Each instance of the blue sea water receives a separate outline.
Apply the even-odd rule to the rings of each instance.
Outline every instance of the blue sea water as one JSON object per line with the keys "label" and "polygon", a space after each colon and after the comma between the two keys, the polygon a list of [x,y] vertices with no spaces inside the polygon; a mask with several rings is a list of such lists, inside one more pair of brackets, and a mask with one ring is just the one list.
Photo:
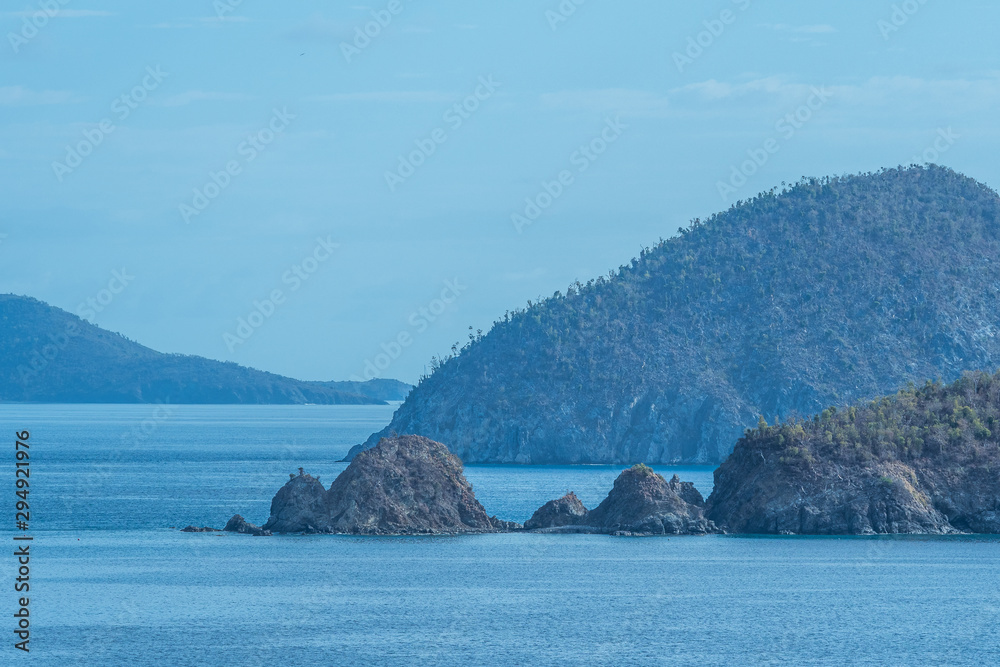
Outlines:
{"label": "blue sea water", "polygon": [[[1000,664],[1000,540],[992,538],[781,538],[724,536],[657,538],[525,534],[405,538],[321,536],[256,537],[182,533],[175,529],[192,523],[220,527],[235,512],[258,524],[266,519],[271,496],[300,465],[329,483],[346,464],[336,462],[350,447],[389,422],[391,406],[46,406],[0,405],[0,421],[8,441],[1,539],[12,554],[14,432],[31,431],[31,654],[13,649],[15,559],[0,558],[1,664],[212,665],[481,665]],[[621,466],[552,467],[467,466],[466,474],[489,513],[522,522],[542,503],[573,489],[591,508],[606,495]],[[705,496],[712,490],[712,469],[703,467],[657,468],[694,482]]]}

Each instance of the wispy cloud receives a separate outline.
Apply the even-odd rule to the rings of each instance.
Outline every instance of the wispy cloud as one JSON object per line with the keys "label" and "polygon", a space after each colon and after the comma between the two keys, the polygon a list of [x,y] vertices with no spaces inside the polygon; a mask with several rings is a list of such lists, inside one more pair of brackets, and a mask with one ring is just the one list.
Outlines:
{"label": "wispy cloud", "polygon": [[0,87],[0,106],[25,106],[66,104],[78,101],[72,92],[66,91],[35,91],[19,86]]}
{"label": "wispy cloud", "polygon": [[163,22],[141,26],[154,29],[190,29],[198,27],[217,26],[227,23],[246,23],[254,21],[246,16],[233,15],[235,16],[225,16],[219,17],[215,16],[201,17],[185,19],[179,22]]}
{"label": "wispy cloud", "polygon": [[833,26],[828,24],[794,25],[780,23],[778,24],[760,24],[761,26],[778,32],[800,34],[808,34],[812,35],[837,33],[837,29]]}
{"label": "wispy cloud", "polygon": [[317,41],[327,43],[333,42],[338,43],[348,38],[351,33],[352,25],[346,22],[332,21],[321,15],[316,14],[311,16],[303,22],[290,28],[285,34],[288,39],[296,40]]}
{"label": "wispy cloud", "polygon": [[357,102],[380,103],[444,103],[453,101],[462,97],[458,94],[435,91],[376,91],[374,92],[363,92],[345,93],[311,96],[306,101],[331,102]]}
{"label": "wispy cloud", "polygon": [[977,78],[934,79],[900,76],[871,78],[852,84],[830,84],[821,81],[810,83],[791,81],[779,76],[766,77],[734,82],[711,79],[672,89],[667,92],[675,106],[688,108],[706,103],[736,102],[740,104],[783,105],[807,99],[820,84],[841,103],[863,106],[869,108],[880,106],[899,106],[912,103],[927,110],[932,107],[952,110],[956,108],[987,108],[1000,102],[1000,73],[990,73]]}
{"label": "wispy cloud", "polygon": [[47,9],[36,9],[32,10],[24,10],[8,12],[4,12],[2,15],[14,17],[31,17],[41,12],[51,17],[70,18],[103,17],[113,16],[118,15],[113,12],[98,10],[62,9],[51,10]]}
{"label": "wispy cloud", "polygon": [[605,113],[619,113],[631,116],[666,116],[669,109],[669,99],[661,93],[634,89],[596,89],[594,90],[573,90],[542,94],[540,100],[544,109],[572,109],[594,111]]}
{"label": "wispy cloud", "polygon": [[776,76],[771,76],[738,83],[725,82],[714,79],[689,84],[669,90],[670,94],[677,96],[695,95],[707,100],[719,100],[760,93],[784,96],[798,91],[804,84],[791,84]]}
{"label": "wispy cloud", "polygon": [[249,17],[240,15],[234,15],[232,16],[218,16],[200,17],[196,20],[202,23],[214,24],[219,23],[233,22],[238,23],[245,23],[253,21]]}
{"label": "wispy cloud", "polygon": [[256,99],[254,96],[238,93],[233,93],[210,91],[190,90],[166,98],[159,103],[160,106],[175,107],[188,105],[192,103],[206,101],[250,101]]}

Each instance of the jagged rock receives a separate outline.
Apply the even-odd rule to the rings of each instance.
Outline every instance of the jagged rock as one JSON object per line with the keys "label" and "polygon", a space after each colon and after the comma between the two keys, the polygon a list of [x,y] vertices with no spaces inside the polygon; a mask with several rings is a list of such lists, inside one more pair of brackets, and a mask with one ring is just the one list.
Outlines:
{"label": "jagged rock", "polygon": [[519,524],[489,517],[475,497],[471,486],[465,478],[461,461],[442,444],[417,436],[399,436],[384,439],[374,448],[356,457],[327,490],[313,477],[301,471],[282,487],[271,502],[271,516],[262,529],[278,532],[321,532],[377,535],[500,532],[520,528]]}
{"label": "jagged rock", "polygon": [[181,532],[194,533],[215,532],[219,532],[218,530],[213,528],[207,527],[198,527],[190,525],[180,530]]}
{"label": "jagged rock", "polygon": [[525,527],[519,523],[500,519],[496,516],[492,516],[490,519],[492,525],[496,532],[512,532],[521,530]]}
{"label": "jagged rock", "polygon": [[234,532],[253,535],[254,536],[270,536],[272,531],[263,529],[246,521],[241,515],[236,514],[229,520],[223,530],[226,532]]}
{"label": "jagged rock", "polygon": [[550,532],[592,532],[625,535],[700,534],[718,532],[715,524],[704,517],[704,499],[691,483],[681,481],[675,474],[669,483],[649,467],[640,464],[623,471],[615,481],[612,491],[595,509],[588,511],[573,493],[545,504],[525,524],[525,528]]}
{"label": "jagged rock", "polygon": [[669,483],[661,476],[645,465],[639,464],[622,472],[616,480],[613,489],[602,503],[588,513],[586,523],[612,533],[635,534],[700,534],[716,532],[716,526],[704,518],[704,501],[700,493],[689,483],[681,482],[675,474]]}
{"label": "jagged rock", "polygon": [[524,528],[529,530],[553,528],[572,525],[578,525],[584,522],[587,515],[587,509],[573,492],[569,492],[561,498],[547,502],[533,514],[531,518],[524,523]]}
{"label": "jagged rock", "polygon": [[306,533],[329,532],[329,519],[325,504],[326,490],[317,478],[305,473],[300,469],[299,475],[292,477],[277,493],[272,500],[269,519],[261,529],[279,533]]}

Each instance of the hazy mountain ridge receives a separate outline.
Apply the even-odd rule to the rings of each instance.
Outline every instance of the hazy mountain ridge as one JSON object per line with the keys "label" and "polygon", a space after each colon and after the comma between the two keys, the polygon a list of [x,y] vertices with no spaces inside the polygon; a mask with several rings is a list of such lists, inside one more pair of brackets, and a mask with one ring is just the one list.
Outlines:
{"label": "hazy mountain ridge", "polygon": [[[93,325],[69,313],[32,298],[7,294],[0,297],[0,400],[23,402],[112,403],[150,403],[155,402],[241,404],[385,404],[385,399],[377,398],[378,387],[368,387],[368,395],[342,391],[321,382],[305,382],[227,362],[220,362],[196,356],[160,353]],[[396,396],[399,389],[386,384]]]}
{"label": "hazy mountain ridge", "polygon": [[445,443],[466,462],[574,463],[719,462],[756,419],[817,412],[826,406],[886,394],[909,380],[954,379],[964,370],[996,367],[1000,358],[1000,303],[1000,198],[988,187],[945,168],[930,166],[824,179],[806,179],[781,193],[770,191],[692,226],[609,275],[505,316],[490,331],[441,364],[412,391],[387,428],[367,441],[367,447],[391,432],[419,434]]}

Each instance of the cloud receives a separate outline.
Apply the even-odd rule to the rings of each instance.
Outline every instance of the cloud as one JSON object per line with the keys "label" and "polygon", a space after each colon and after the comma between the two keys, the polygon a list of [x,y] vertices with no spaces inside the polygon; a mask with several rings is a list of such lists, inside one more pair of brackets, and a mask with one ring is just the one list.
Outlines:
{"label": "cloud", "polygon": [[985,109],[1000,103],[1000,73],[992,72],[977,78],[929,79],[903,76],[873,77],[851,84],[806,83],[790,81],[778,76],[730,82],[711,79],[671,89],[668,93],[676,108],[689,109],[703,106],[706,102],[714,104],[716,110],[725,108],[714,103],[738,104],[733,110],[741,113],[749,105],[777,107],[803,103],[813,94],[815,88],[821,87],[840,103],[868,108],[882,107],[909,108],[953,114],[957,110]]}
{"label": "cloud", "polygon": [[781,77],[773,76],[762,78],[754,79],[741,83],[724,82],[713,79],[689,84],[669,90],[670,94],[675,96],[694,95],[706,100],[720,100],[760,93],[785,96],[798,93],[802,87],[809,88],[803,84],[790,84],[783,81]]}
{"label": "cloud", "polygon": [[75,102],[79,100],[70,91],[33,91],[20,86],[0,87],[0,106],[24,106],[66,104]]}
{"label": "cloud", "polygon": [[139,26],[142,27],[156,29],[189,29],[201,26],[205,27],[210,26],[214,27],[222,25],[224,23],[246,23],[254,21],[246,16],[210,16],[187,19],[182,22],[163,22]]}
{"label": "cloud", "polygon": [[797,26],[778,23],[780,24],[760,24],[761,26],[778,32],[800,34],[829,34],[838,32],[836,28],[828,24],[823,24],[801,25]]}
{"label": "cloud", "polygon": [[15,17],[31,17],[43,13],[50,17],[71,18],[102,17],[114,16],[118,14],[113,12],[98,10],[57,9],[52,10],[39,8],[34,10],[23,10],[3,13],[3,15]]}
{"label": "cloud", "polygon": [[365,92],[343,93],[313,96],[306,99],[307,101],[330,102],[360,102],[383,103],[445,103],[454,101],[461,98],[461,95],[436,91],[377,91],[373,92]]}
{"label": "cloud", "polygon": [[183,106],[196,102],[207,101],[250,101],[256,99],[254,96],[238,93],[232,93],[196,90],[190,90],[166,98],[157,104],[160,106],[172,107]]}
{"label": "cloud", "polygon": [[244,23],[253,21],[249,17],[237,15],[232,16],[219,16],[201,17],[196,20],[203,23],[214,23],[233,22]]}
{"label": "cloud", "polygon": [[569,109],[593,111],[604,113],[617,113],[633,116],[651,116],[655,117],[667,115],[669,110],[669,100],[665,95],[656,92],[632,89],[615,89],[578,90],[564,91],[542,94],[540,99],[544,109]]}
{"label": "cloud", "polygon": [[344,22],[332,21],[320,15],[313,15],[304,22],[291,28],[285,32],[285,37],[294,40],[301,40],[327,42],[339,42],[345,39],[352,33],[354,26]]}

